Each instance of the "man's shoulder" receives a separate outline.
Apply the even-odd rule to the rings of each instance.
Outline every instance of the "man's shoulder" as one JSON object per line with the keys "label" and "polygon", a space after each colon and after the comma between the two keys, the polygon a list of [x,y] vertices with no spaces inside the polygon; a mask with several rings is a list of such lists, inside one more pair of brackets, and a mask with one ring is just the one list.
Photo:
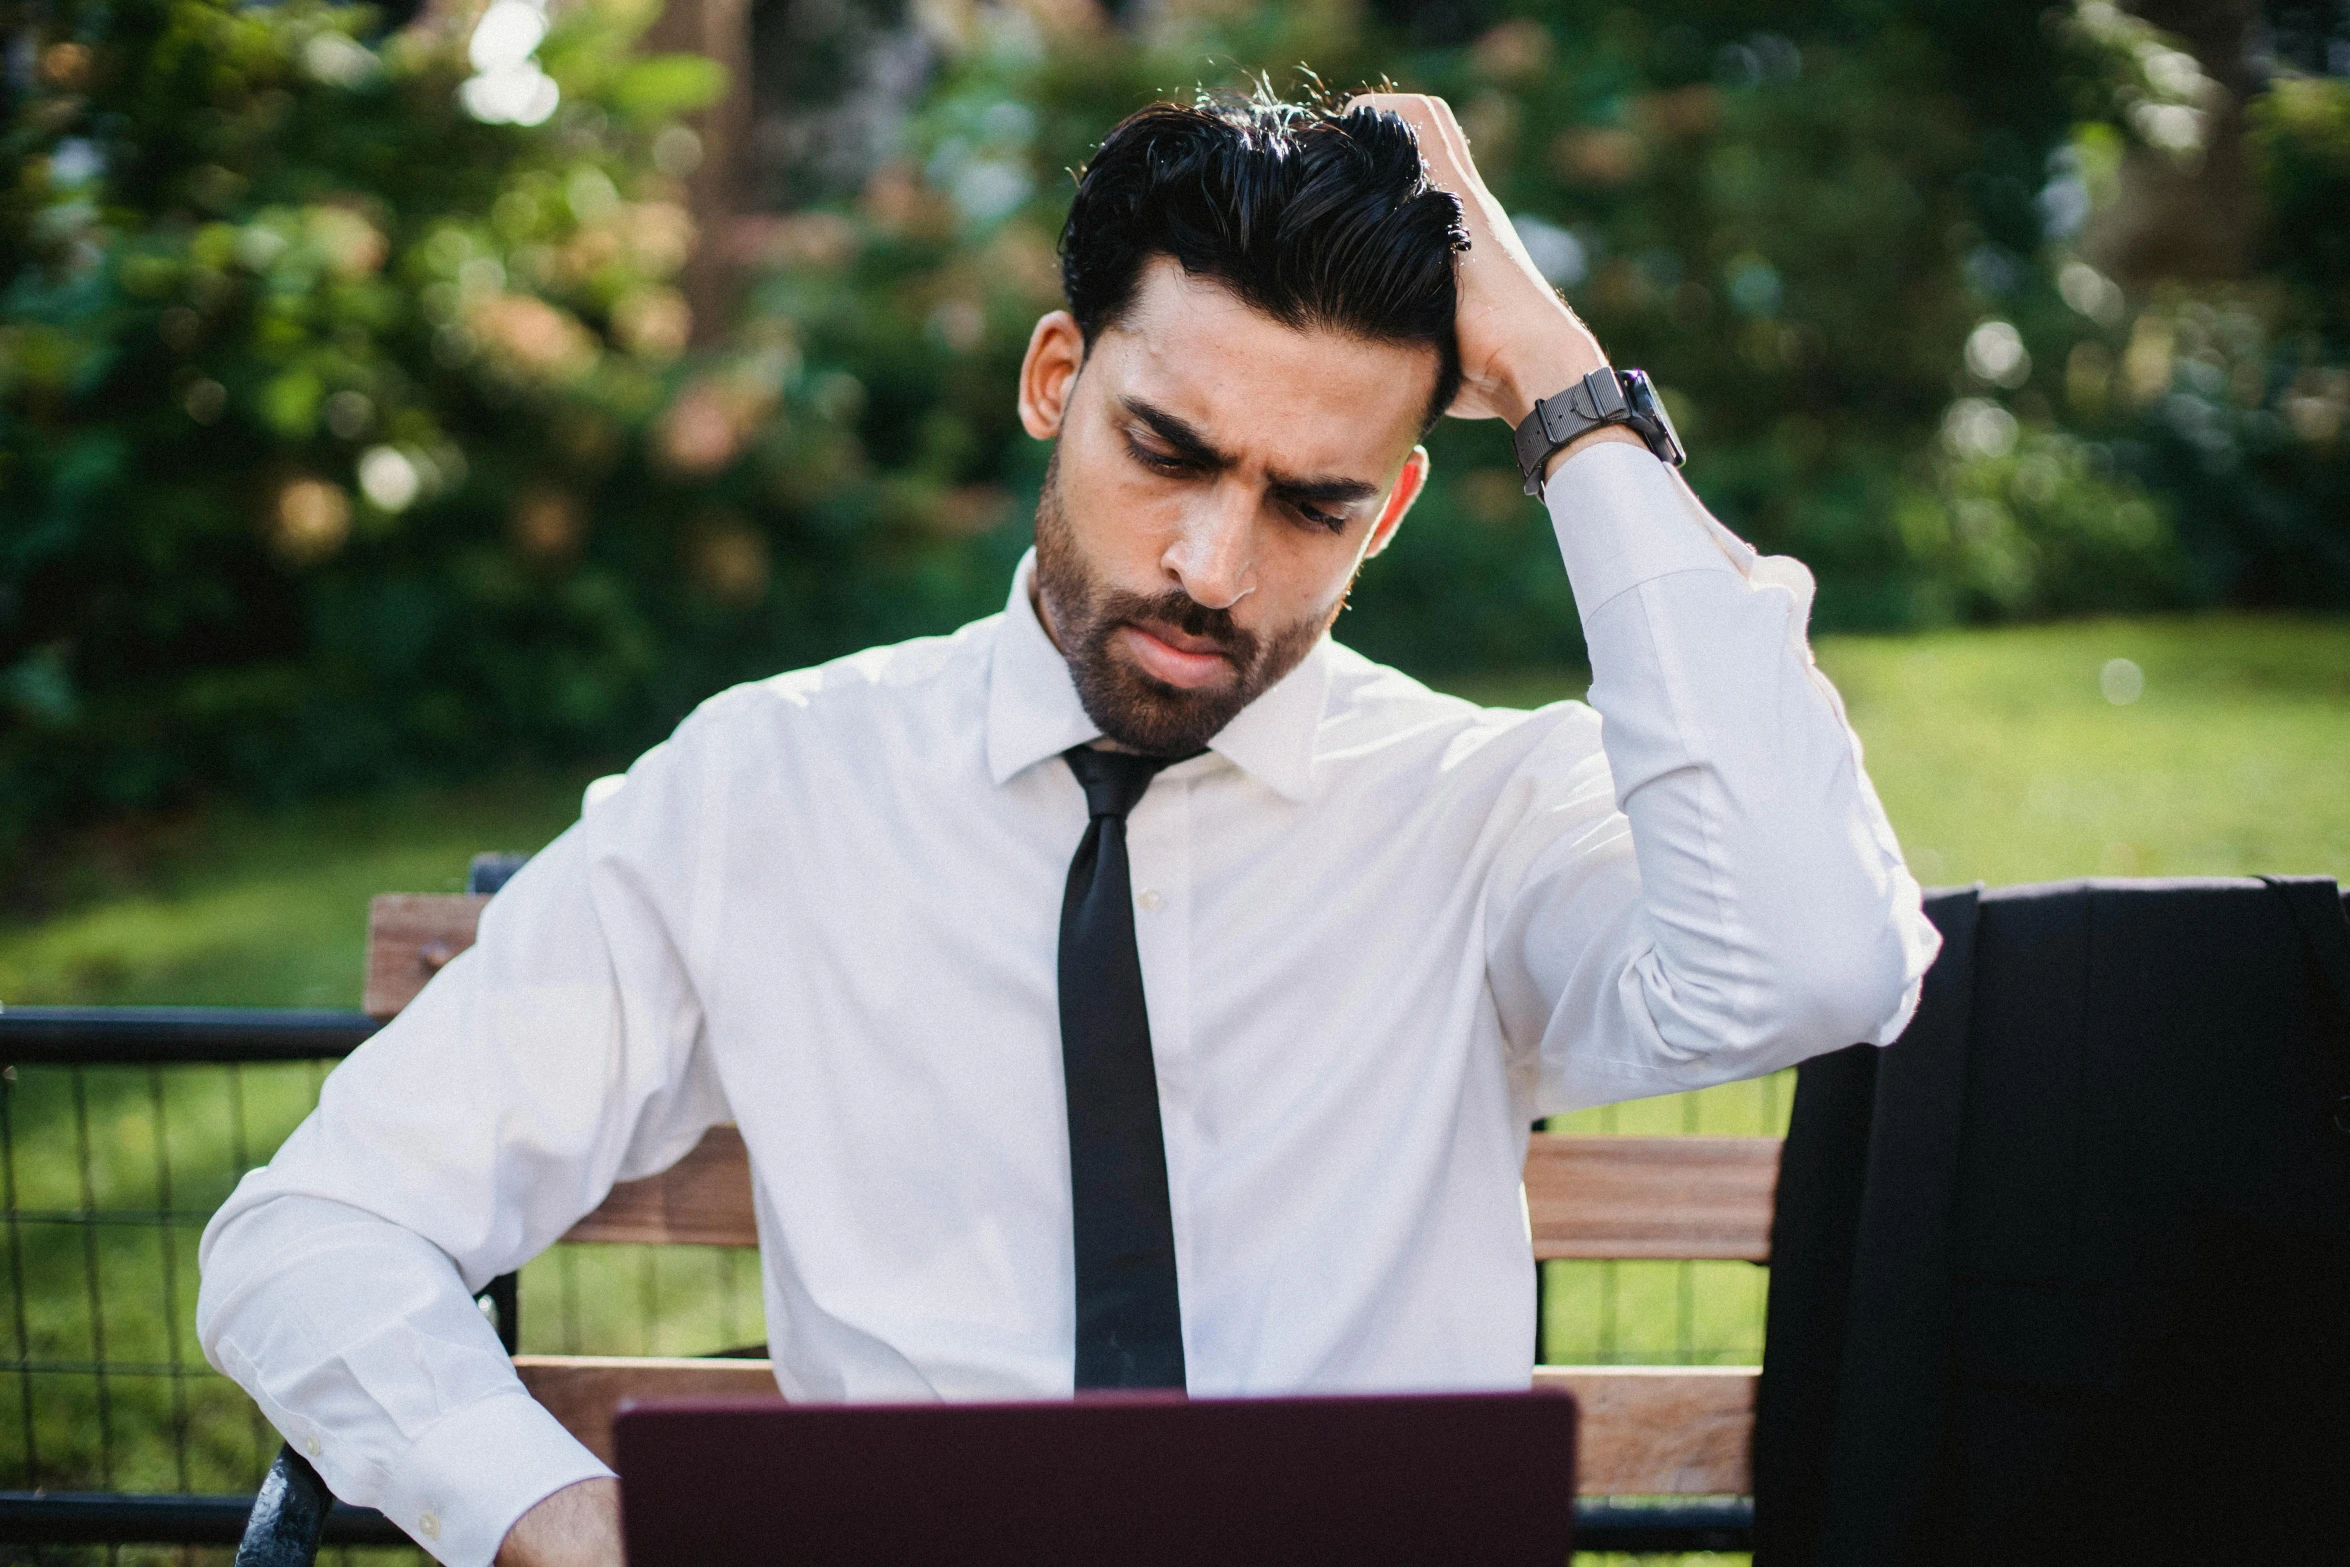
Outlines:
{"label": "man's shoulder", "polygon": [[617,843],[632,833],[674,858],[680,831],[697,831],[727,813],[705,809],[716,802],[832,797],[826,792],[870,786],[873,770],[901,766],[909,755],[932,760],[958,751],[977,756],[993,629],[1000,616],[971,623],[952,633],[882,646],[730,687],[702,701],[665,739],[637,758],[620,786],[592,789],[582,819]]}
{"label": "man's shoulder", "polygon": [[1389,740],[1409,739],[1448,748],[1491,744],[1529,746],[1560,738],[1597,745],[1597,715],[1580,700],[1562,699],[1531,707],[1491,705],[1434,689],[1415,678],[1333,641],[1326,650],[1332,679],[1323,722],[1322,749],[1345,750]]}
{"label": "man's shoulder", "polygon": [[1329,698],[1317,743],[1317,772],[1335,796],[1391,802],[1407,812],[1462,818],[1484,825],[1529,820],[1550,805],[1571,799],[1613,802],[1598,715],[1582,701],[1563,699],[1528,707],[1490,705],[1432,689],[1415,678],[1334,646]]}
{"label": "man's shoulder", "polygon": [[721,729],[768,723],[889,721],[940,703],[950,706],[983,690],[988,659],[1000,613],[968,624],[953,632],[867,648],[820,663],[739,684],[707,699],[687,723]]}

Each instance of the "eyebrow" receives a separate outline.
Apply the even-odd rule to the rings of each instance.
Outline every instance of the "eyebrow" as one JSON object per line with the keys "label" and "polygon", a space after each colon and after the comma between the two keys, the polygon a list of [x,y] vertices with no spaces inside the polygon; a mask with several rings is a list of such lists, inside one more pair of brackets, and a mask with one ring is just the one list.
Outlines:
{"label": "eyebrow", "polygon": [[[1238,459],[1218,448],[1206,435],[1181,417],[1136,398],[1122,397],[1118,401],[1127,414],[1142,423],[1185,460],[1210,471],[1224,472],[1238,465]],[[1268,489],[1283,499],[1329,505],[1349,505],[1375,498],[1379,492],[1377,485],[1361,480],[1334,476],[1301,477],[1268,470]]]}

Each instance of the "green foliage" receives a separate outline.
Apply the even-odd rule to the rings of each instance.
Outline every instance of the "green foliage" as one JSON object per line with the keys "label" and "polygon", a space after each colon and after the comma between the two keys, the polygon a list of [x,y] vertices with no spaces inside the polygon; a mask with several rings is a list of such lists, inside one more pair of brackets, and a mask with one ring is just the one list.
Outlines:
{"label": "green foliage", "polygon": [[2317,78],[2288,78],[2253,105],[2254,141],[2270,202],[2274,257],[2278,269],[2313,310],[2310,323],[2331,338],[2337,349],[2350,339],[2350,225],[2341,216],[2350,210],[2350,82]]}
{"label": "green foliage", "polygon": [[458,105],[463,36],[425,29],[371,40],[365,8],[137,0],[0,13],[33,79],[6,102],[0,231],[0,840],[65,811],[148,805],[213,782],[284,794],[498,745],[485,736],[576,745],[607,738],[659,666],[658,569],[583,549],[590,517],[548,474],[624,469],[630,439],[663,404],[691,320],[675,280],[693,240],[672,167],[689,162],[697,144],[669,119],[717,90],[707,62],[631,55],[646,9],[616,0],[569,8],[539,52],[565,94],[559,113],[539,128],[478,122]]}
{"label": "green foliage", "polygon": [[[1821,627],[1871,628],[2186,603],[2350,604],[2343,87],[2289,78],[2252,107],[2272,221],[2261,279],[2127,296],[2084,264],[2072,235],[2138,158],[2192,156],[2206,90],[2190,56],[2097,0],[2047,14],[2041,0],[1940,0],[1890,13],[1856,0],[1667,0],[1633,10],[1503,5],[1451,43],[1345,0],[1170,0],[1118,28],[1087,0],[929,0],[907,7],[937,64],[900,151],[854,199],[728,233],[728,257],[753,256],[742,314],[693,334],[685,271],[694,239],[682,199],[700,144],[675,118],[717,90],[707,61],[632,53],[653,0],[578,0],[536,51],[562,98],[542,124],[483,123],[465,111],[462,23],[377,35],[364,8],[197,0],[0,0],[15,68],[0,111],[0,859],[51,822],[231,789],[266,799],[513,758],[609,755],[642,743],[724,683],[997,608],[1044,464],[1012,411],[1012,374],[1037,315],[1059,304],[1052,247],[1071,181],[1105,128],[1146,99],[1316,67],[1332,89],[1383,79],[1448,95],[1528,240],[1618,359],[1655,372],[1694,451],[1690,477],[1733,527],[1815,569]],[[1395,547],[1365,575],[1341,634],[1368,652],[1429,673],[1576,659],[1579,626],[1544,518],[1519,492],[1499,427],[1449,424],[1434,434],[1435,480]]]}
{"label": "green foliage", "polygon": [[[2129,479],[2162,498],[2175,519],[2186,566],[2176,601],[2335,610],[2350,606],[2350,257],[2350,84],[2281,71],[2247,106],[2254,203],[2265,212],[2250,276],[2222,282],[2159,279],[2129,296],[2076,255],[2070,225],[2057,224],[2044,261],[2056,293],[2014,313],[2036,370],[2007,401],[2093,441]],[[2223,150],[2207,145],[2226,95],[2175,42],[2099,0],[2081,0],[2068,27],[2107,67],[2084,92],[2070,147],[2058,150],[2050,192],[2067,185],[2097,208],[2115,205],[2117,180],[2134,158],[2142,176],[2162,165],[2190,179]]]}
{"label": "green foliage", "polygon": [[2336,611],[2350,603],[2350,355],[2350,340],[2330,338],[2311,323],[2326,306],[2312,292],[2272,282],[2203,287],[2161,286],[2126,326],[2080,337],[2065,361],[2066,420],[2112,453],[2124,470],[2170,503],[2189,565],[2187,602]]}
{"label": "green foliage", "polygon": [[1930,569],[1919,618],[1931,620],[1991,619],[2098,610],[2140,609],[2176,603],[2184,596],[2188,568],[2163,509],[2145,491],[2115,475],[2109,453],[2066,434],[2044,431],[2012,434],[1993,404],[1974,398],[1957,405],[1937,491],[1908,495],[1896,516],[1909,556]]}

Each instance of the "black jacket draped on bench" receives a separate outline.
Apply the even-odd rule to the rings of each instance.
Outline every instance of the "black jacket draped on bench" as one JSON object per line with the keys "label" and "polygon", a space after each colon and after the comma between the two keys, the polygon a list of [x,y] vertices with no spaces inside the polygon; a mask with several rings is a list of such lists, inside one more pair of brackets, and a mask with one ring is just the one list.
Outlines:
{"label": "black jacket draped on bench", "polygon": [[2331,880],[2088,882],[1935,895],[1927,907],[1946,938],[1915,1023],[1891,1050],[1847,1049],[1802,1068],[1780,1178],[1755,1466],[1758,1567],[1881,1567],[1949,1563],[2350,1561],[2350,920]]}

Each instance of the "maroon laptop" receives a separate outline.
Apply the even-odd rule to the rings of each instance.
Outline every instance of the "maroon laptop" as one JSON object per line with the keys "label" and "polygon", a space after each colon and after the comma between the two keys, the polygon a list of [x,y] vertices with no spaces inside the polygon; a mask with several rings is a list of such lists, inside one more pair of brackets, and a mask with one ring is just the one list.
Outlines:
{"label": "maroon laptop", "polygon": [[1572,1550],[1576,1405],[1565,1393],[1533,1393],[1215,1400],[1113,1395],[1074,1402],[967,1405],[788,1405],[780,1400],[682,1400],[624,1404],[615,1422],[630,1567],[998,1567],[1289,1567],[1475,1563],[1482,1567],[1565,1567]]}

